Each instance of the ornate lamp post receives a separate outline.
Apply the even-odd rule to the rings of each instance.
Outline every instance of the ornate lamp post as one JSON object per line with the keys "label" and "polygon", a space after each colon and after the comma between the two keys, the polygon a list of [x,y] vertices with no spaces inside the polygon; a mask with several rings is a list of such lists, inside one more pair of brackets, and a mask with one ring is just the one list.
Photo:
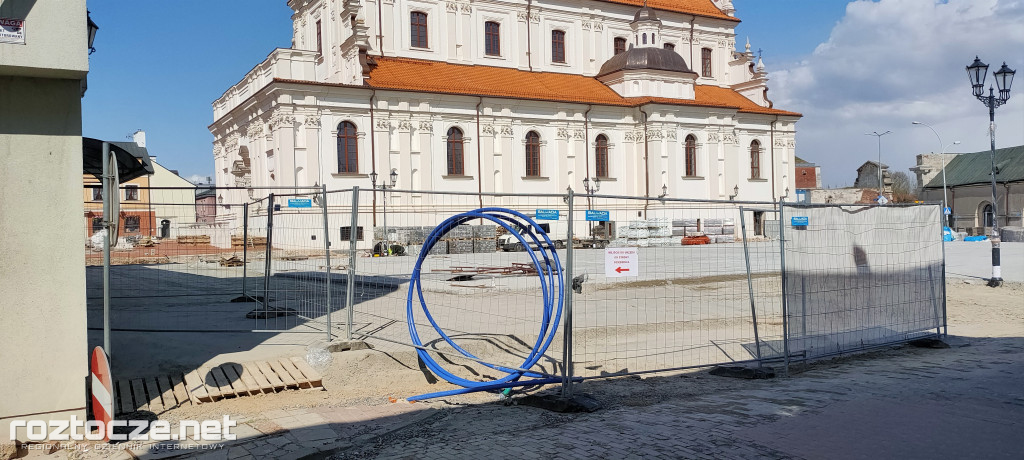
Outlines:
{"label": "ornate lamp post", "polygon": [[875,200],[880,204],[884,204],[885,201],[883,192],[884,186],[882,176],[881,147],[881,137],[892,132],[888,130],[882,133],[878,133],[877,131],[870,133],[865,133],[865,135],[872,135],[878,137],[878,161],[877,165],[878,175],[878,198]]}
{"label": "ornate lamp post", "polygon": [[996,195],[995,138],[995,129],[994,114],[996,108],[1006,103],[1010,97],[1010,90],[1015,71],[1009,68],[1005,62],[999,70],[993,73],[999,92],[998,98],[994,93],[992,86],[990,84],[988,96],[984,95],[984,85],[988,72],[988,65],[983,63],[977,56],[974,62],[966,68],[971,83],[974,96],[989,108],[990,122],[990,143],[992,206],[993,213],[992,260],[992,277],[987,284],[992,287],[999,287],[1002,283],[1000,261],[1000,236],[998,226],[998,209]]}
{"label": "ornate lamp post", "polygon": [[[387,230],[387,212],[386,208],[387,204],[387,190],[392,189],[396,186],[397,182],[398,174],[396,169],[393,167],[389,176],[390,180],[390,185],[382,182],[379,189],[382,191],[383,197],[383,218],[384,240],[384,246],[382,256],[390,255],[391,250],[389,238]],[[378,174],[374,171],[370,173],[370,177],[373,189],[377,189],[377,180]]]}

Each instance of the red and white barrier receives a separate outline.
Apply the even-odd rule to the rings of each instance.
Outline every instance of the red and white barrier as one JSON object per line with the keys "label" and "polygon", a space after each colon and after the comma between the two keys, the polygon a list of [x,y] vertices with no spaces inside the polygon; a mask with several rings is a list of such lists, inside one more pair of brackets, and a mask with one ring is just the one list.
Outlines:
{"label": "red and white barrier", "polygon": [[[91,369],[92,407],[93,419],[102,422],[104,428],[108,427],[113,418],[114,412],[112,400],[113,400],[112,382],[110,368],[104,350],[100,347],[95,347],[92,353],[90,369]],[[109,430],[105,430],[103,441],[109,441]]]}

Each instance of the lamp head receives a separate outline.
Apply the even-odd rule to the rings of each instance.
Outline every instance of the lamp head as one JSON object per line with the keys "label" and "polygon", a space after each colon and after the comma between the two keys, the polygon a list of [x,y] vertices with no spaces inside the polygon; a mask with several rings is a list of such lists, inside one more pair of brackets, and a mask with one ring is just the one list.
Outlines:
{"label": "lamp head", "polygon": [[91,18],[90,14],[87,10],[87,42],[88,50],[90,55],[95,52],[94,43],[95,37],[97,32],[99,28]]}
{"label": "lamp head", "polygon": [[372,171],[369,175],[371,182],[374,186],[375,187],[377,181],[378,175],[375,171]]}
{"label": "lamp head", "polygon": [[600,184],[601,182],[599,177],[595,177],[593,183],[594,181],[594,191],[596,192],[600,190]]}
{"label": "lamp head", "polygon": [[1015,70],[1009,69],[1005,62],[1004,62],[999,70],[994,73],[996,84],[1000,93],[1000,99],[1004,101],[1009,100],[1009,94],[1015,72]]}
{"label": "lamp head", "polygon": [[392,169],[390,175],[391,186],[393,187],[396,185],[398,177],[397,169],[393,168]]}
{"label": "lamp head", "polygon": [[972,64],[966,67],[972,87],[974,96],[982,96],[984,93],[984,85],[988,70],[988,65],[983,63],[977,55],[976,58]]}

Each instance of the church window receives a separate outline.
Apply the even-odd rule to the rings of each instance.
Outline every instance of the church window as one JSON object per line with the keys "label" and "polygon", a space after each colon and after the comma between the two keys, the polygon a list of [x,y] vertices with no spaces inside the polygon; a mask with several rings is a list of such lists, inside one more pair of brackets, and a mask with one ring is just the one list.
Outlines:
{"label": "church window", "polygon": [[492,56],[500,56],[500,25],[496,22],[485,22],[485,54]]}
{"label": "church window", "polygon": [[413,11],[410,16],[410,26],[411,46],[418,48],[428,48],[427,29],[427,14],[422,12],[417,12]]}
{"label": "church window", "polygon": [[316,20],[316,30],[317,50],[317,54],[322,54],[322,24],[321,20]]}
{"label": "church window", "polygon": [[338,173],[358,173],[358,154],[356,126],[350,122],[346,121],[339,124],[337,138]]}
{"label": "church window", "polygon": [[552,30],[552,40],[551,44],[552,48],[552,61],[558,63],[566,63],[565,50],[565,32],[560,30]]}
{"label": "church window", "polygon": [[712,50],[709,48],[702,48],[702,77],[712,77]]}
{"label": "church window", "polygon": [[596,142],[595,156],[596,162],[596,173],[597,177],[609,177],[608,156],[608,140],[606,136],[602,134],[597,137]]}
{"label": "church window", "polygon": [[665,43],[663,46],[663,48],[667,50],[674,51],[675,45],[671,43]]}
{"label": "church window", "polygon": [[538,133],[534,131],[530,131],[526,136],[525,154],[526,172],[526,176],[531,177],[540,177],[540,137]]}
{"label": "church window", "polygon": [[614,40],[614,54],[616,55],[622,53],[626,51],[626,39],[621,37],[616,37]]}
{"label": "church window", "polygon": [[761,154],[760,149],[760,145],[759,141],[755,140],[750,143],[750,157],[751,179],[758,179],[761,177],[760,164],[760,158]]}
{"label": "church window", "polygon": [[688,135],[685,140],[685,175],[690,177],[697,176],[697,170],[696,159],[697,155],[696,150],[696,138],[692,135]]}
{"label": "church window", "polygon": [[447,131],[447,174],[453,176],[460,176],[464,175],[464,154],[463,133],[459,128],[453,127]]}

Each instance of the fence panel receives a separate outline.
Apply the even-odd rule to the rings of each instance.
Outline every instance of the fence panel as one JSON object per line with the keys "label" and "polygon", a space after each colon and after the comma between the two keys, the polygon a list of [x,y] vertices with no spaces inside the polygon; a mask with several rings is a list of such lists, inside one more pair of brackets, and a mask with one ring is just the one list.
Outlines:
{"label": "fence panel", "polygon": [[[743,210],[748,226],[748,252],[744,251],[741,226],[741,205],[771,208],[771,203],[707,202],[667,199],[651,199],[594,195],[577,197],[583,209],[575,214],[577,225],[585,228],[595,223],[586,221],[587,210],[608,211],[615,237],[606,249],[575,250],[574,275],[586,278],[582,292],[573,296],[573,375],[586,378],[650,372],[757,360],[751,294],[756,295],[754,305],[762,305],[769,314],[778,314],[778,289],[765,288],[773,282],[778,286],[778,247],[765,236],[766,212]],[[759,288],[753,291],[748,281],[745,254],[751,257],[750,271]],[[762,328],[781,323],[760,313]],[[615,262],[615,257],[625,257],[626,264]],[[781,336],[773,330],[767,337]]]}
{"label": "fence panel", "polygon": [[791,353],[804,353],[809,359],[903,341],[928,334],[944,325],[943,258],[941,232],[941,209],[936,205],[892,206],[852,206],[786,204],[784,208],[786,303],[788,308],[789,346]]}

